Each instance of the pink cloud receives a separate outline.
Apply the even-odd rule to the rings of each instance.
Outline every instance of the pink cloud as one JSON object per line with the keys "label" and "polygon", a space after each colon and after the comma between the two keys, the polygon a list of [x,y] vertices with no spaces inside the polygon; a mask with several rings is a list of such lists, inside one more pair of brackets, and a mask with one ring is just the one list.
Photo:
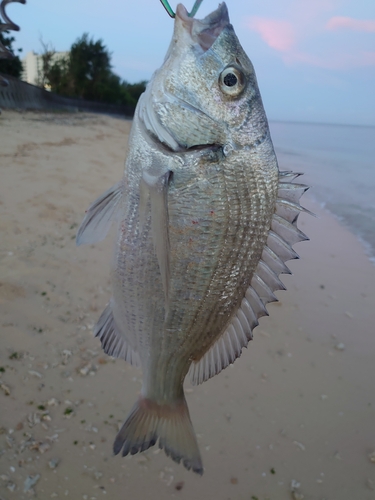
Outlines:
{"label": "pink cloud", "polygon": [[337,16],[331,18],[326,25],[326,29],[331,30],[336,30],[342,28],[346,28],[357,31],[371,32],[375,32],[375,20],[361,20],[355,19],[348,17],[343,17]]}
{"label": "pink cloud", "polygon": [[[322,51],[322,45],[318,43],[315,50],[308,52],[303,49],[306,40],[313,38],[318,39],[324,33],[324,29],[332,31],[340,29],[350,29],[362,32],[375,32],[375,20],[361,20],[338,16],[332,17],[327,21],[327,17],[321,18],[327,8],[326,2],[330,0],[316,0],[317,4],[309,3],[310,8],[306,11],[300,9],[300,3],[295,3],[295,9],[288,20],[262,17],[252,17],[247,19],[246,24],[248,28],[258,33],[262,39],[268,46],[277,51],[285,64],[290,65],[296,65],[300,64],[334,70],[348,70],[363,67],[375,66],[375,52],[367,50],[363,46],[362,50],[357,46],[353,47],[350,43],[340,50],[333,42],[332,46],[326,46]],[[332,34],[330,38],[336,38],[337,34]]]}
{"label": "pink cloud", "polygon": [[281,52],[289,51],[295,44],[295,33],[292,24],[286,21],[266,18],[252,17],[248,23],[248,27],[258,32],[266,43],[272,48]]}

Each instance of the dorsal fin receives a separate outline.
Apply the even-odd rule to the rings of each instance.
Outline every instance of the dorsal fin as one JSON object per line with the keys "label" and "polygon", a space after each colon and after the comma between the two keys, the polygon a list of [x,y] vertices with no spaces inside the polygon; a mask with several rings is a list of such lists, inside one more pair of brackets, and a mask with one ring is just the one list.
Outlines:
{"label": "dorsal fin", "polygon": [[278,197],[267,241],[260,260],[251,280],[251,285],[247,290],[244,298],[223,333],[197,363],[193,362],[190,368],[190,375],[193,384],[199,384],[219,373],[241,355],[242,350],[252,338],[252,331],[258,324],[258,320],[261,316],[268,315],[266,304],[278,300],[273,292],[280,289],[284,291],[285,287],[278,277],[282,273],[290,273],[285,261],[299,257],[291,247],[294,243],[308,239],[297,227],[297,218],[302,211],[312,214],[297,203],[308,187],[302,184],[294,184],[293,180],[300,175],[292,172],[280,172],[279,178]]}

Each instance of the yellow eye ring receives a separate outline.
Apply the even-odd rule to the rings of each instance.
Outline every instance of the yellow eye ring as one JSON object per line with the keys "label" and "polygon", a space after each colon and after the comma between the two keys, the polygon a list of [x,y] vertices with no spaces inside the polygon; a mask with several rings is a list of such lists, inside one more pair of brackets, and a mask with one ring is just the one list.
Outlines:
{"label": "yellow eye ring", "polygon": [[235,97],[239,95],[243,90],[245,86],[245,78],[243,72],[238,68],[232,66],[224,69],[219,78],[219,84],[222,92],[230,96]]}

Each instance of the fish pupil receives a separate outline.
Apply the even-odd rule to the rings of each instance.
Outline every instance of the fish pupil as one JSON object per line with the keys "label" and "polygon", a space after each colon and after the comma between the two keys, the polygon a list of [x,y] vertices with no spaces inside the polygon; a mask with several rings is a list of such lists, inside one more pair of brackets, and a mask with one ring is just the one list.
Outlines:
{"label": "fish pupil", "polygon": [[235,74],[231,73],[227,73],[224,78],[223,81],[226,86],[231,87],[236,85],[238,80]]}

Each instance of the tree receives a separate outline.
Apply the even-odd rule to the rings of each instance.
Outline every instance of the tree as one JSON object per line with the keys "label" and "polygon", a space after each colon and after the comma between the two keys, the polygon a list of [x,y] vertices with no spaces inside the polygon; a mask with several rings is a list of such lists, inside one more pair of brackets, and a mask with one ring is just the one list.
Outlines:
{"label": "tree", "polygon": [[123,81],[121,85],[123,94],[127,102],[127,104],[132,105],[136,105],[140,96],[145,90],[147,82],[148,81],[143,81],[133,84],[131,84],[125,81]]}
{"label": "tree", "polygon": [[[13,58],[5,59],[0,58],[0,72],[19,78],[22,72],[22,65],[21,61],[18,56],[14,56]],[[9,34],[8,30],[3,32],[0,28],[0,43],[9,50],[13,53],[13,47],[12,45],[16,38],[10,36],[6,36],[4,33]],[[21,52],[23,49],[17,49]],[[0,24],[2,24],[1,20]]]}
{"label": "tree", "polygon": [[42,83],[49,83],[52,91],[64,96],[121,105],[135,106],[141,93],[144,91],[146,82],[131,84],[121,81],[120,77],[112,72],[111,56],[101,39],[94,41],[86,32],[72,44],[68,59],[56,60],[54,48],[42,42],[43,48],[42,60],[44,77]]}
{"label": "tree", "polygon": [[102,100],[108,91],[108,86],[111,80],[113,86],[113,81],[110,60],[110,55],[103,44],[102,40],[95,41],[89,38],[87,33],[86,33],[72,45],[70,53],[70,75],[72,79],[73,90],[77,97],[79,97],[90,100]]}

